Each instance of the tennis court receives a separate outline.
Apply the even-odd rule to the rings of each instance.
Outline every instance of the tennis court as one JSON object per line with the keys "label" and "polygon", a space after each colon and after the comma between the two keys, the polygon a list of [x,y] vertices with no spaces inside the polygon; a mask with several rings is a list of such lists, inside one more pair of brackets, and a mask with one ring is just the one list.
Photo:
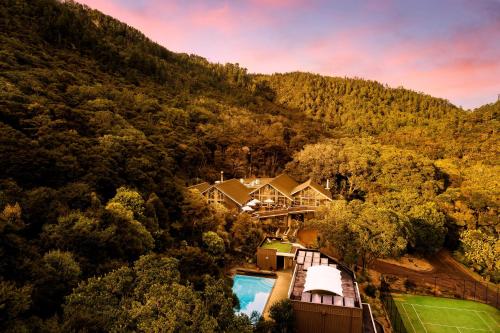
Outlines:
{"label": "tennis court", "polygon": [[500,333],[500,311],[488,305],[471,301],[442,298],[427,296],[399,295],[393,294],[392,297],[400,314],[407,332],[410,333]]}

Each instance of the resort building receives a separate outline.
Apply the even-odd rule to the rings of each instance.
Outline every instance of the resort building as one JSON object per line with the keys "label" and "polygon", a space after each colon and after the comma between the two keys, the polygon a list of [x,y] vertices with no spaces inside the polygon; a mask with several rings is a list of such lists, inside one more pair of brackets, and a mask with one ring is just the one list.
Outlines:
{"label": "resort building", "polygon": [[290,207],[294,201],[294,197],[291,194],[295,187],[299,185],[295,180],[286,174],[283,174],[271,179],[267,182],[261,181],[261,186],[258,187],[250,192],[252,198],[264,203],[272,203],[274,207],[281,208]]}
{"label": "resort building", "polygon": [[339,333],[347,333],[376,332],[369,304],[362,304],[354,272],[336,260],[316,250],[304,249],[299,249],[295,252],[293,274],[289,289],[288,296],[292,303],[295,319],[295,326],[296,332]]}
{"label": "resort building", "polygon": [[189,187],[189,189],[195,189],[200,191],[207,199],[209,203],[216,203],[224,205],[226,208],[240,210],[252,199],[249,193],[250,193],[249,189],[236,179],[232,179],[224,181],[214,183],[216,184],[211,185],[206,182]]}
{"label": "resort building", "polygon": [[221,176],[221,180],[212,185],[205,182],[189,187],[191,189],[197,189],[206,197],[209,202],[222,204],[228,208],[249,213],[256,218],[263,220],[267,219],[280,222],[283,227],[290,227],[292,219],[304,220],[307,216],[311,216],[314,211],[320,206],[332,200],[330,191],[310,179],[303,183],[299,183],[287,174],[282,174],[274,178],[231,179],[224,181]]}

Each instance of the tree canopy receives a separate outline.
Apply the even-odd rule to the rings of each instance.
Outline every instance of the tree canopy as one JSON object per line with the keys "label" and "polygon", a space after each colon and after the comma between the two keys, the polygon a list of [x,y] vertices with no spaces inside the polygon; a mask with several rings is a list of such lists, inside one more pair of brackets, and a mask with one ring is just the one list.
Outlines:
{"label": "tree canopy", "polygon": [[[249,318],[232,314],[236,302],[224,273],[229,261],[251,258],[263,236],[263,227],[245,215],[236,216],[219,206],[209,205],[199,192],[185,190],[185,185],[217,180],[222,169],[227,177],[274,176],[285,169],[301,180],[311,177],[323,184],[329,179],[336,201],[321,211],[314,222],[325,242],[334,243],[346,261],[399,255],[405,251],[433,252],[445,245],[460,252],[465,263],[489,277],[498,280],[497,256],[481,257],[482,248],[498,250],[499,217],[499,101],[469,112],[437,98],[401,88],[394,89],[368,80],[326,77],[308,73],[253,75],[237,64],[214,64],[199,56],[171,52],[128,25],[73,1],[41,0],[5,0],[0,3],[0,271],[0,331],[117,331],[136,330],[151,331],[172,323],[174,331],[227,332],[251,332]],[[290,320],[285,303],[275,317]]]}

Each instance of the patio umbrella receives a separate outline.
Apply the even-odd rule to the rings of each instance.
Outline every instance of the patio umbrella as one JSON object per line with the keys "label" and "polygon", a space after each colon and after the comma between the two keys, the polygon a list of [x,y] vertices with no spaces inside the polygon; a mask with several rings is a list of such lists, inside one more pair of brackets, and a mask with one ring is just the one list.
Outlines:
{"label": "patio umbrella", "polygon": [[252,208],[248,206],[244,206],[243,208],[242,206],[242,210],[248,212],[253,211],[253,209]]}
{"label": "patio umbrella", "polygon": [[256,205],[256,203],[252,200],[248,202],[246,206],[252,207]]}
{"label": "patio umbrella", "polygon": [[267,199],[263,202],[266,203],[274,203],[274,200],[270,199]]}

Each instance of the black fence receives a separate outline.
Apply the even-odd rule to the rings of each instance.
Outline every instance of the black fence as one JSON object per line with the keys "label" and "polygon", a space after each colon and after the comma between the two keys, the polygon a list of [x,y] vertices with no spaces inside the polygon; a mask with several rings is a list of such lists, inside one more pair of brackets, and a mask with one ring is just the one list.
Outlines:
{"label": "black fence", "polygon": [[380,296],[390,320],[392,327],[392,331],[395,333],[408,333],[401,316],[395,303],[391,295],[387,293],[382,292]]}
{"label": "black fence", "polygon": [[489,284],[467,279],[458,279],[447,277],[433,276],[416,276],[394,275],[382,275],[381,280],[381,292],[402,293],[443,297],[471,300],[485,303],[499,309],[500,304],[499,293],[499,287],[493,284]]}

